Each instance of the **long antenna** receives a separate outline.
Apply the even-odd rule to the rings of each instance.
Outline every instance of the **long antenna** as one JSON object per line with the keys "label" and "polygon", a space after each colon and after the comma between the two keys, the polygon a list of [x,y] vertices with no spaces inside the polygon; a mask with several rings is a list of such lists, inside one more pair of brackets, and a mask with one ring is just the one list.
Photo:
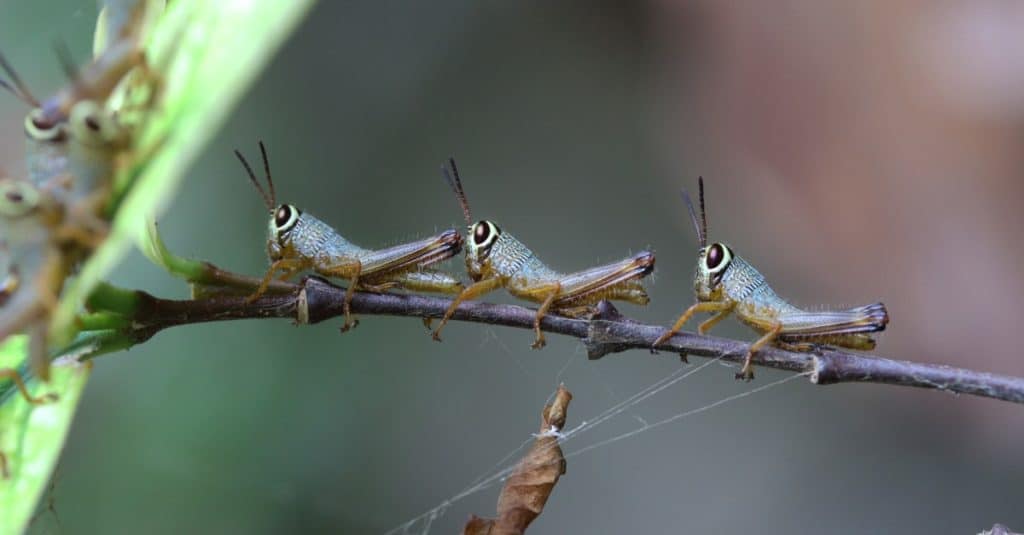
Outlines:
{"label": "long antenna", "polygon": [[18,98],[33,107],[38,107],[39,103],[28,88],[16,71],[3,55],[0,53],[0,66],[10,79],[10,83],[0,79],[0,86],[8,90]]}
{"label": "long antenna", "polygon": [[704,188],[703,177],[699,176],[699,194],[701,214],[702,230],[701,236],[702,246],[705,246],[707,241],[708,229],[705,206]]}
{"label": "long antenna", "polygon": [[251,167],[239,150],[235,149],[234,153],[246,170],[250,180],[253,185],[258,191],[263,199],[266,207],[272,211],[275,209],[274,200],[260,184],[256,176]]}
{"label": "long antenna", "polygon": [[443,165],[441,167],[442,174],[455,194],[463,211],[467,224],[472,224],[472,220],[470,208],[464,192],[454,157],[449,157],[447,166]]}
{"label": "long antenna", "polygon": [[263,161],[266,178],[267,183],[269,187],[269,195],[272,207],[277,204],[276,201],[276,194],[274,185],[272,179],[269,161],[264,143],[260,139],[259,145]]}
{"label": "long antenna", "polygon": [[[682,197],[688,209],[695,232],[702,248],[706,246],[706,223],[702,226],[699,221],[690,196],[684,188],[681,192]],[[701,178],[700,185],[701,212],[703,220],[704,211],[703,198],[703,183]]]}

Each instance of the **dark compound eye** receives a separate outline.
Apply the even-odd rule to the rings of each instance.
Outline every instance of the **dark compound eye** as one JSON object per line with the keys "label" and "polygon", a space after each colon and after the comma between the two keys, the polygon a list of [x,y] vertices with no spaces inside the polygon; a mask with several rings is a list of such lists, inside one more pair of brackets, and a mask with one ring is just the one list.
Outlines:
{"label": "dark compound eye", "polygon": [[19,203],[24,200],[24,196],[20,192],[14,191],[8,191],[4,194],[8,200],[15,203]]}
{"label": "dark compound eye", "polygon": [[90,116],[86,117],[84,123],[88,129],[94,132],[100,131],[101,127],[99,121],[95,117],[90,115]]}
{"label": "dark compound eye", "polygon": [[282,205],[276,210],[275,217],[275,223],[278,228],[280,228],[286,225],[292,217],[292,209],[287,205]]}
{"label": "dark compound eye", "polygon": [[723,247],[721,244],[715,243],[710,248],[706,257],[706,265],[709,270],[714,270],[718,268],[722,262],[725,256]]}
{"label": "dark compound eye", "polygon": [[484,221],[479,221],[474,227],[474,243],[477,245],[482,245],[487,241],[491,233],[490,226]]}

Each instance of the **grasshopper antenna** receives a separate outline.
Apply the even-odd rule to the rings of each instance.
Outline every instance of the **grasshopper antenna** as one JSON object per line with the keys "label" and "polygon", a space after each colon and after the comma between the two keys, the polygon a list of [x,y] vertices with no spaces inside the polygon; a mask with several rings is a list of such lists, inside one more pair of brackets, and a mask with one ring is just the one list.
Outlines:
{"label": "grasshopper antenna", "polygon": [[702,228],[701,236],[702,246],[707,244],[708,227],[707,222],[705,206],[704,188],[703,177],[699,175],[699,195],[701,215],[701,230]]}
{"label": "grasshopper antenna", "polygon": [[269,161],[264,143],[260,139],[259,144],[267,182],[269,189],[269,196],[272,206],[276,205],[276,194],[274,184],[273,185]]}
{"label": "grasshopper antenna", "polygon": [[[251,167],[239,150],[235,149],[234,153],[243,166],[246,170],[251,182],[258,191],[263,199],[265,205],[269,210],[273,211],[275,207],[274,200],[260,184],[256,176]],[[263,145],[261,141],[260,145],[263,152],[265,165],[267,161],[265,151],[263,151]]]}
{"label": "grasshopper antenna", "polygon": [[12,66],[2,54],[0,54],[0,66],[10,79],[10,83],[0,79],[0,86],[9,91],[19,99],[33,107],[38,107],[39,103],[29,90],[27,86],[20,77]]}
{"label": "grasshopper antenna", "polygon": [[699,192],[701,204],[701,222],[699,222],[690,195],[685,189],[681,190],[681,194],[684,201],[687,206],[691,220],[701,246],[704,247],[707,245],[707,228],[704,208],[703,191],[703,182],[702,177],[699,180]]}
{"label": "grasshopper antenna", "polygon": [[72,82],[76,82],[79,77],[78,72],[73,59],[73,56],[66,42],[62,40],[56,40],[53,45],[58,61],[66,77]]}
{"label": "grasshopper antenna", "polygon": [[464,214],[467,224],[472,224],[472,220],[470,208],[463,189],[454,157],[449,157],[447,166],[443,165],[441,167],[442,174],[456,195]]}

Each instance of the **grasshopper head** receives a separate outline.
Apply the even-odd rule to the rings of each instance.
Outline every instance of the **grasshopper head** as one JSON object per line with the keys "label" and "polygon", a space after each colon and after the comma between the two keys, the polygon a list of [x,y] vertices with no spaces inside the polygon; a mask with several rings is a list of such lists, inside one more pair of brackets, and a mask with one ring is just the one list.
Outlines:
{"label": "grasshopper head", "polygon": [[482,220],[469,226],[468,236],[466,242],[466,265],[468,273],[473,280],[480,280],[483,276],[484,267],[489,263],[489,258],[493,245],[498,241],[502,231],[495,223],[487,220]]}
{"label": "grasshopper head", "polygon": [[301,210],[292,205],[286,204],[281,204],[272,211],[268,226],[268,254],[272,260],[277,260],[281,258],[284,250],[290,243],[290,233],[296,225],[302,214]]}
{"label": "grasshopper head", "polygon": [[723,293],[721,285],[722,280],[731,263],[734,256],[732,251],[727,245],[718,242],[708,245],[707,240],[707,220],[705,207],[703,178],[699,177],[700,216],[699,220],[690,196],[684,189],[681,193],[684,201],[687,206],[701,249],[699,250],[697,267],[694,278],[694,287],[698,301],[713,301],[721,300]]}
{"label": "grasshopper head", "polygon": [[698,300],[702,301],[715,300],[720,300],[722,278],[728,269],[734,256],[732,251],[727,245],[720,243],[714,243],[700,249],[698,256],[698,263],[694,280],[694,287]]}
{"label": "grasshopper head", "polygon": [[0,241],[10,244],[44,241],[49,234],[48,225],[53,207],[49,198],[30,181],[6,178],[0,178]]}
{"label": "grasshopper head", "polygon": [[85,146],[97,149],[104,149],[124,147],[128,142],[128,132],[118,121],[115,115],[99,103],[89,100],[84,100],[75,104],[71,110],[67,125],[72,140]]}

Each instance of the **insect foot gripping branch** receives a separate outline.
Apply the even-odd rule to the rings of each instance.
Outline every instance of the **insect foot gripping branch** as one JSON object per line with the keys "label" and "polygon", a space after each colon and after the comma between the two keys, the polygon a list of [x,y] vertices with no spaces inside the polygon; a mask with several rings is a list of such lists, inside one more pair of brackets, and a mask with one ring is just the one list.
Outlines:
{"label": "insect foot gripping branch", "polygon": [[548,267],[524,244],[490,220],[481,220],[474,223],[454,159],[449,159],[447,167],[442,166],[442,173],[454,192],[462,208],[468,228],[466,240],[465,260],[468,273],[474,283],[466,288],[455,298],[431,336],[440,342],[440,331],[454,314],[459,304],[466,300],[476,298],[499,288],[504,288],[513,296],[539,304],[533,325],[535,337],[532,347],[538,350],[546,344],[540,325],[542,319],[549,312],[572,317],[578,317],[593,313],[593,306],[602,300],[620,300],[642,305],[649,303],[648,295],[639,280],[653,271],[655,260],[653,253],[645,251],[619,261],[569,274],[560,273]]}
{"label": "insect foot gripping branch", "polygon": [[763,275],[750,264],[735,254],[729,246],[720,242],[708,244],[703,182],[701,177],[699,181],[700,215],[699,222],[689,195],[684,190],[683,199],[687,205],[700,246],[694,284],[697,302],[686,310],[670,329],[666,330],[651,346],[656,349],[674,335],[698,312],[709,312],[714,314],[698,326],[698,333],[703,335],[728,315],[733,313],[742,322],[760,333],[761,337],[750,345],[741,370],[735,377],[749,381],[753,379],[752,359],[754,354],[766,344],[773,344],[787,349],[809,351],[818,343],[859,350],[869,350],[875,348],[875,340],[868,334],[884,330],[889,320],[887,311],[881,302],[846,310],[806,311],[791,304],[778,296],[767,283]]}
{"label": "insect foot gripping branch", "polygon": [[308,269],[327,277],[344,279],[349,282],[343,305],[345,320],[340,331],[345,332],[357,325],[358,321],[351,314],[350,302],[356,289],[380,293],[395,288],[417,291],[456,294],[464,290],[461,282],[453,276],[427,267],[457,255],[462,249],[462,238],[456,230],[450,229],[431,237],[378,250],[365,249],[348,241],[326,223],[290,204],[278,204],[264,143],[259,142],[268,187],[262,187],[251,167],[238,150],[234,151],[247,172],[252,183],[260,194],[270,214],[268,226],[267,252],[271,263],[259,287],[249,298],[250,303],[266,292],[273,277],[283,280]]}

